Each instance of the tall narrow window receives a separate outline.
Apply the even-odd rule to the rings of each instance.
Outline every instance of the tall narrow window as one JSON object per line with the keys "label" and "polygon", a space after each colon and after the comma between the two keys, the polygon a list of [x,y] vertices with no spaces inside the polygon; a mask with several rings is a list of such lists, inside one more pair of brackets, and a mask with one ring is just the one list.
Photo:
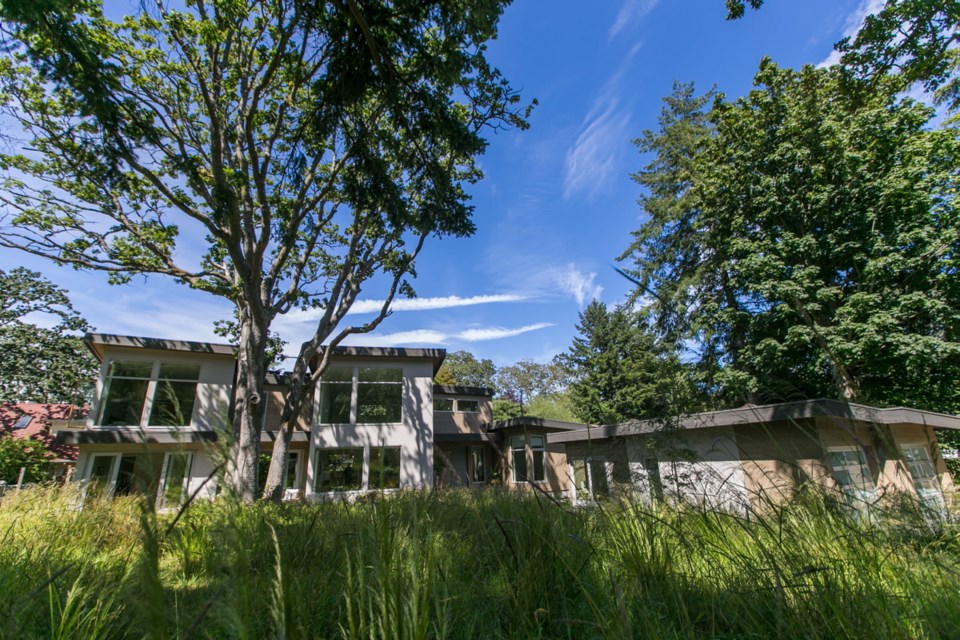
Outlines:
{"label": "tall narrow window", "polygon": [[357,423],[395,423],[401,421],[402,407],[402,370],[397,368],[360,367],[358,373],[357,396]]}
{"label": "tall narrow window", "polygon": [[163,483],[161,489],[161,507],[174,507],[180,505],[186,500],[192,459],[192,454],[186,453],[168,453],[165,460],[163,478]]}
{"label": "tall narrow window", "polygon": [[353,367],[335,367],[331,366],[324,373],[321,384],[320,423],[325,424],[347,424],[351,422],[351,408],[353,384]]}
{"label": "tall narrow window", "polygon": [[510,438],[511,450],[512,482],[525,482],[527,479],[527,464],[525,440],[525,436],[514,436]]}
{"label": "tall narrow window", "polygon": [[288,459],[284,483],[284,489],[299,489],[298,476],[299,469],[300,451],[293,451],[288,453]]}
{"label": "tall narrow window", "polygon": [[924,504],[939,511],[943,509],[945,504],[935,469],[928,450],[925,446],[903,447],[904,462],[911,475],[917,495]]}
{"label": "tall narrow window", "polygon": [[150,426],[187,426],[191,423],[201,365],[195,364],[160,363],[158,376],[148,424]]}
{"label": "tall narrow window", "polygon": [[140,426],[144,405],[153,368],[153,362],[115,360],[110,363],[103,391],[103,397],[98,425],[103,426]]}
{"label": "tall narrow window", "polygon": [[545,449],[545,440],[543,436],[532,435],[530,438],[530,444],[532,456],[533,470],[533,480],[537,482],[546,482]]}
{"label": "tall narrow window", "polygon": [[482,445],[472,445],[470,448],[471,470],[471,481],[481,483],[487,480],[485,453],[485,447]]}

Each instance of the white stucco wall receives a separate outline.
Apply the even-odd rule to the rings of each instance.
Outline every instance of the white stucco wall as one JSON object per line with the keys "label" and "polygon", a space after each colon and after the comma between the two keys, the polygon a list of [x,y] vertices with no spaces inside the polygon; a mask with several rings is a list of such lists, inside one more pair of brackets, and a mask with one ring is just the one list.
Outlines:
{"label": "white stucco wall", "polygon": [[363,486],[367,486],[370,450],[379,447],[400,447],[401,453],[400,485],[404,488],[429,488],[433,486],[433,365],[431,359],[343,358],[334,358],[330,366],[402,367],[402,418],[401,423],[348,425],[319,425],[321,384],[315,391],[310,450],[307,463],[307,493],[312,492],[314,481],[315,451],[319,448],[364,448]]}
{"label": "white stucco wall", "polygon": [[690,457],[663,453],[653,454],[645,448],[639,438],[629,438],[626,443],[628,460],[631,476],[639,494],[646,499],[650,499],[650,485],[643,459],[656,456],[665,497],[728,510],[740,511],[749,503],[743,471],[733,429],[728,427],[678,433],[677,444],[689,451]]}

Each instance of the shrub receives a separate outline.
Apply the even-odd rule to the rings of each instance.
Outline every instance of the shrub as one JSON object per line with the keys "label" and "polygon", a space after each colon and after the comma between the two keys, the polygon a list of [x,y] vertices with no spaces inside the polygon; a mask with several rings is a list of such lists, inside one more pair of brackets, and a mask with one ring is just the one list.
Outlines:
{"label": "shrub", "polygon": [[39,482],[49,479],[52,464],[51,460],[54,455],[39,441],[27,438],[19,438],[5,437],[0,439],[0,480],[12,484],[17,482],[21,467],[26,469],[23,482]]}

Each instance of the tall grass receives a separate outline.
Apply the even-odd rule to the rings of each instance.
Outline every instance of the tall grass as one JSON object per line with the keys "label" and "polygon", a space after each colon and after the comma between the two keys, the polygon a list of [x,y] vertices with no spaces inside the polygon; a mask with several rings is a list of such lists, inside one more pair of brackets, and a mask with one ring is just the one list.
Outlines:
{"label": "tall grass", "polygon": [[699,509],[620,504],[576,511],[541,496],[497,492],[404,493],[347,504],[241,506],[228,500],[195,503],[182,515],[155,515],[149,505],[130,498],[72,509],[76,496],[53,489],[24,492],[0,503],[0,633],[5,638],[488,638],[781,638],[955,638],[960,627],[960,529],[951,523],[926,521],[919,512],[902,509],[857,520],[818,493],[750,517]]}

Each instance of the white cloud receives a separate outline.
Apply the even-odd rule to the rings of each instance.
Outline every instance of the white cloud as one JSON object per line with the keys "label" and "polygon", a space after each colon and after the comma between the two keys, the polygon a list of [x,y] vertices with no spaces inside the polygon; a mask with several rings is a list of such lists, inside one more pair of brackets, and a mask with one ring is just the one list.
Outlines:
{"label": "white cloud", "polygon": [[[448,296],[425,298],[395,299],[391,305],[391,311],[421,311],[451,308],[484,304],[516,302],[526,300],[528,296],[517,294],[495,294],[474,296],[464,298],[456,295]],[[325,311],[321,308],[304,310],[296,309],[276,319],[275,324],[284,327],[291,327],[307,323],[314,323],[318,321]],[[383,305],[383,300],[357,300],[347,314],[377,313]]]}
{"label": "white cloud", "polygon": [[384,334],[371,334],[350,336],[343,344],[384,347],[417,344],[443,345],[453,342],[475,342],[488,341],[512,337],[526,333],[554,326],[554,323],[537,323],[515,328],[492,327],[474,328],[460,332],[450,333],[429,329],[422,329]]}
{"label": "white cloud", "polygon": [[498,327],[494,327],[475,329],[469,329],[458,334],[455,337],[461,340],[469,342],[487,341],[511,337],[538,330],[554,326],[554,323],[537,323],[513,329],[509,329]]}
{"label": "white cloud", "polygon": [[578,268],[574,263],[568,263],[565,269],[554,271],[555,283],[564,294],[572,296],[581,308],[588,302],[594,299],[599,299],[603,287],[595,282],[597,274],[595,272],[585,273]]}
{"label": "white cloud", "polygon": [[660,0],[626,0],[620,10],[614,22],[609,29],[608,39],[612,40],[620,33],[630,25],[638,21],[656,7]]}
{"label": "white cloud", "polygon": [[613,176],[618,175],[616,168],[618,156],[617,150],[628,138],[626,131],[630,121],[630,114],[619,108],[618,98],[607,99],[601,98],[596,103],[587,118],[586,126],[565,157],[563,198],[568,199],[578,192],[585,191],[591,197],[596,195],[609,183]]}
{"label": "white cloud", "polygon": [[[427,298],[396,299],[390,306],[392,311],[417,311],[441,309],[492,303],[516,302],[526,300],[525,296],[514,294],[498,294],[494,295],[482,295],[463,298],[457,295]],[[354,314],[378,312],[383,304],[384,300],[360,300],[355,303],[349,313]]]}
{"label": "white cloud", "polygon": [[[868,16],[879,12],[885,4],[885,0],[862,0],[857,8],[846,19],[843,32],[843,37],[854,37],[860,30]],[[841,55],[834,49],[827,57],[816,66],[820,67],[828,67],[839,63]]]}

